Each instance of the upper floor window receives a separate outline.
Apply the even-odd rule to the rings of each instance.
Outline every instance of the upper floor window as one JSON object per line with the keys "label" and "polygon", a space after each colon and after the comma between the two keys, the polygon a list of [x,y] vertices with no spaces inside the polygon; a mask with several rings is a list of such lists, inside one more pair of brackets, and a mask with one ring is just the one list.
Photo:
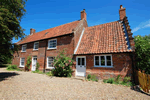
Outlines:
{"label": "upper floor window", "polygon": [[20,67],[24,67],[25,63],[25,58],[20,58]]}
{"label": "upper floor window", "polygon": [[54,60],[54,57],[47,57],[47,68],[54,68],[53,64]]}
{"label": "upper floor window", "polygon": [[98,55],[94,56],[94,66],[97,67],[113,67],[112,60],[112,55],[103,55],[97,56]]}
{"label": "upper floor window", "polygon": [[26,52],[26,49],[27,45],[25,44],[26,45],[22,45],[22,52]]}
{"label": "upper floor window", "polygon": [[49,40],[48,43],[48,49],[56,49],[57,47],[56,48],[57,44],[57,39],[51,39],[53,40]]}
{"label": "upper floor window", "polygon": [[34,45],[33,50],[38,50],[39,46],[39,42],[34,42]]}

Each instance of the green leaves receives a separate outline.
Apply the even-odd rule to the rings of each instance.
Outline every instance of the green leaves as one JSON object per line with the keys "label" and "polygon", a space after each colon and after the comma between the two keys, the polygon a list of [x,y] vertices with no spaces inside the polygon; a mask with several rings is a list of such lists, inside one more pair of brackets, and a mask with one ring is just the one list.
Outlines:
{"label": "green leaves", "polygon": [[141,70],[143,70],[146,72],[144,73],[150,74],[150,35],[146,36],[138,36],[140,35],[134,37],[134,38],[136,50],[135,48],[135,55],[136,67]]}
{"label": "green leaves", "polygon": [[12,58],[12,52],[13,52],[18,49],[15,49],[14,51],[12,40],[14,36],[15,39],[22,38],[23,38],[25,34],[22,32],[24,31],[20,25],[21,20],[26,11],[24,8],[25,6],[25,4],[27,0],[1,0],[0,5],[0,34],[1,32],[0,37],[0,63],[2,63],[7,59],[3,59],[3,56],[11,56]]}
{"label": "green leaves", "polygon": [[27,59],[26,67],[27,67],[29,71],[30,68],[31,60],[31,56],[28,56]]}
{"label": "green leaves", "polygon": [[55,69],[52,70],[52,72],[53,72],[55,76],[64,77],[71,77],[72,73],[72,70],[70,66],[72,66],[73,62],[73,61],[69,56],[68,58],[65,54],[65,52],[63,49],[59,54],[54,60],[54,63]]}

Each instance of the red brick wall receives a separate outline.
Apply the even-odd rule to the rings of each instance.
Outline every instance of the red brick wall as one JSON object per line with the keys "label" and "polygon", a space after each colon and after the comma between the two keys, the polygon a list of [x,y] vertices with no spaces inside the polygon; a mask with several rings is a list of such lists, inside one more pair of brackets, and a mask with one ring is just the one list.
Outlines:
{"label": "red brick wall", "polygon": [[[96,67],[94,67],[94,55],[80,55],[82,56],[86,56],[86,75],[91,74],[95,74],[98,78],[102,79],[106,79],[112,77],[116,77],[117,75],[121,75],[122,77],[127,76],[131,76],[132,70],[132,63],[131,59],[129,55],[129,53],[119,53],[115,54],[112,54],[113,66],[113,68]],[[76,60],[75,58],[77,57],[75,56],[74,55],[74,60]],[[99,53],[98,55],[100,55]]]}
{"label": "red brick wall", "polygon": [[[14,58],[12,62],[12,64],[14,64],[18,66],[19,67],[20,62],[20,58],[24,57],[25,59],[25,65],[26,63],[27,58],[30,54],[31,57],[36,56],[37,56],[37,61],[38,61],[40,65],[39,70],[43,70],[44,66],[44,61],[45,63],[45,68],[47,64],[46,62],[45,55],[45,49],[47,49],[48,45],[48,40],[42,40],[40,41],[39,42],[39,49],[37,51],[33,51],[33,48],[34,42],[30,43],[27,43],[27,47],[26,52],[21,52],[21,49],[22,45],[21,45],[17,56],[17,52],[15,53],[14,54]],[[66,54],[71,57],[73,56],[74,49],[73,36],[74,38],[73,34],[69,35],[68,35],[60,37],[54,38],[57,39],[57,49],[50,50],[46,50],[46,59],[49,56],[57,56],[59,52],[60,51],[64,49],[65,48],[66,48],[65,51],[66,49]],[[32,62],[31,65],[30,67],[32,67]],[[25,68],[20,68],[23,69]]]}

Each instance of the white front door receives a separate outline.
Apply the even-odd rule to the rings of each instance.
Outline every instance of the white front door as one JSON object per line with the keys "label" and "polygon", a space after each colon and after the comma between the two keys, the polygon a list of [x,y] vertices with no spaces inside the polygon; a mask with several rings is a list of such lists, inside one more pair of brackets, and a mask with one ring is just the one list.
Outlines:
{"label": "white front door", "polygon": [[36,69],[37,57],[35,56],[33,56],[32,61],[32,71],[35,71]]}
{"label": "white front door", "polygon": [[84,56],[77,56],[76,59],[76,76],[86,76],[86,57]]}

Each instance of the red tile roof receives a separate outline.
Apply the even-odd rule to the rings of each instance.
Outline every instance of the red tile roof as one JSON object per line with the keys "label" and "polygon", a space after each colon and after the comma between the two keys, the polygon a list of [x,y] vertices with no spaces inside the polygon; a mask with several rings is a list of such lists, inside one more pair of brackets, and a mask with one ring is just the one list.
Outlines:
{"label": "red tile roof", "polygon": [[[33,34],[28,36],[21,41],[20,41],[16,44],[22,44],[26,43],[40,40],[50,38],[59,36],[67,34],[72,33],[72,29],[76,28],[78,24],[80,21],[76,21],[69,23],[65,24],[52,28],[39,32]],[[45,34],[46,33],[48,34]]]}
{"label": "red tile roof", "polygon": [[101,53],[105,53],[122,52],[130,52],[133,50],[128,50],[125,37],[125,32],[124,34],[123,30],[121,26],[123,24],[118,22],[120,21],[114,21],[116,22],[112,22],[108,23],[95,26],[85,28],[84,33],[83,35],[80,43],[76,53],[74,54],[84,54]]}

